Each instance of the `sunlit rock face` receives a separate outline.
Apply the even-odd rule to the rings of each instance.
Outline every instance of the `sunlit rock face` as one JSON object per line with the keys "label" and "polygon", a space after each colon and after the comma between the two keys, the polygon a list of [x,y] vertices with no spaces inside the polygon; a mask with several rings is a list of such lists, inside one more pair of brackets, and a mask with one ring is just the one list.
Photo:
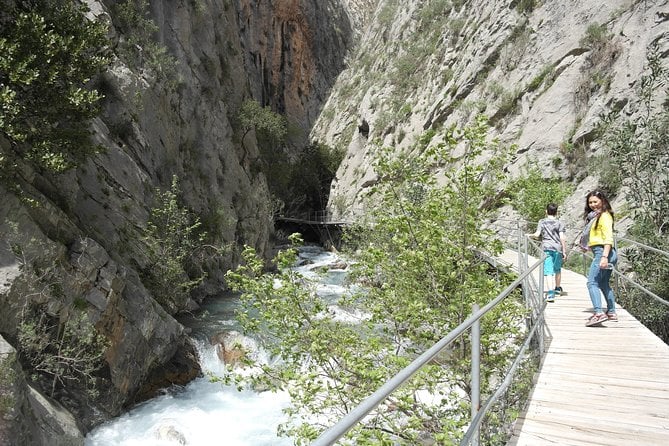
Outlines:
{"label": "sunlit rock face", "polygon": [[[360,215],[374,202],[371,190],[377,180],[371,161],[378,145],[394,147],[398,152],[410,150],[421,135],[454,125],[463,126],[478,113],[486,113],[492,126],[491,136],[517,146],[507,169],[509,180],[518,176],[524,166],[535,165],[548,176],[561,178],[576,185],[574,196],[567,199],[561,214],[569,222],[576,222],[582,209],[583,194],[598,183],[584,161],[602,153],[602,145],[596,130],[603,116],[612,113],[619,120],[638,113],[640,80],[643,74],[648,74],[648,57],[654,52],[666,67],[669,47],[667,33],[669,6],[666,1],[643,2],[624,0],[611,1],[521,2],[475,0],[467,2],[379,1],[354,53],[339,78],[311,134],[312,138],[348,150],[333,182],[328,207],[334,218]],[[657,91],[656,104],[660,104],[667,92]],[[507,218],[517,218],[510,209],[503,208]]]}
{"label": "sunlit rock face", "polygon": [[[197,354],[188,334],[174,316],[184,310],[196,308],[198,301],[225,288],[223,273],[239,261],[240,246],[253,245],[262,255],[271,252],[272,218],[271,193],[254,163],[260,155],[252,133],[241,144],[235,116],[244,100],[253,99],[288,117],[291,124],[289,147],[296,152],[303,142],[317,140],[348,151],[332,186],[329,208],[334,216],[356,216],[369,206],[368,192],[377,179],[371,165],[375,142],[407,151],[425,131],[464,124],[481,111],[491,117],[493,136],[518,147],[506,170],[512,179],[528,162],[579,186],[565,205],[564,217],[572,218],[582,209],[581,192],[595,186],[596,180],[567,157],[564,143],[586,147],[588,157],[601,152],[595,129],[601,115],[614,111],[622,115],[634,113],[638,86],[653,46],[665,62],[669,50],[667,1],[614,1],[512,2],[497,0],[473,0],[468,2],[344,0],[232,0],[177,2],[163,0],[149,2],[147,14],[159,28],[155,37],[175,63],[162,62],[148,70],[118,56],[95,84],[104,95],[101,115],[92,123],[93,139],[104,150],[62,175],[49,175],[17,164],[22,196],[0,185],[0,223],[0,331],[15,349],[23,307],[29,302],[41,304],[50,318],[65,318],[72,307],[83,308],[90,322],[107,342],[97,396],[90,396],[74,385],[55,397],[73,415],[83,432],[170,384],[184,384],[200,373]],[[158,190],[167,191],[174,176],[179,177],[181,203],[201,219],[214,244],[233,247],[206,263],[207,279],[181,307],[165,309],[146,286],[144,273],[149,264],[143,234]],[[92,16],[110,21],[111,48],[118,49],[127,39],[114,17],[117,0],[88,1]],[[49,273],[60,285],[48,287],[28,275],[27,263]],[[598,42],[588,38],[592,25],[603,26],[607,37]],[[0,134],[0,148],[6,150],[10,143]]]}

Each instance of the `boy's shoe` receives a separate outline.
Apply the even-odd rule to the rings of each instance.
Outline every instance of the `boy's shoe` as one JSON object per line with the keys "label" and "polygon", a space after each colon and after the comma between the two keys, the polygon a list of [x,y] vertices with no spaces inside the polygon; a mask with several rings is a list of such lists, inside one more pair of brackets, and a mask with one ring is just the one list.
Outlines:
{"label": "boy's shoe", "polygon": [[613,321],[616,322],[618,321],[618,317],[616,313],[607,313],[607,317],[609,321]]}
{"label": "boy's shoe", "polygon": [[588,326],[592,326],[601,324],[603,322],[607,321],[608,319],[607,315],[604,313],[599,313],[591,316],[587,321],[585,325]]}
{"label": "boy's shoe", "polygon": [[546,298],[547,302],[554,302],[555,295],[555,291],[553,290],[549,290],[547,293]]}
{"label": "boy's shoe", "polygon": [[556,287],[555,290],[555,295],[559,295],[563,293],[563,291],[562,287]]}

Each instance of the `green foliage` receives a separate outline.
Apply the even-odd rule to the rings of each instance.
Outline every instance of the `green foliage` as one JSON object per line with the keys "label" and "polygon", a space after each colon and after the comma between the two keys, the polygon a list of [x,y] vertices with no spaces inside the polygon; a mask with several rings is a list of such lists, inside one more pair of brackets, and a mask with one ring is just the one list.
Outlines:
{"label": "green foliage", "polygon": [[270,144],[276,145],[284,143],[287,132],[287,123],[284,117],[272,111],[269,106],[263,107],[255,100],[247,100],[242,105],[238,114],[238,119],[244,132],[242,138],[242,142],[245,136],[253,129],[257,132],[257,137],[261,143],[264,141]]}
{"label": "green foliage", "polygon": [[[634,280],[665,300],[669,300],[669,258],[665,255],[636,246],[624,248],[625,259],[631,266],[635,274]],[[659,303],[644,293],[624,281],[620,281],[621,290],[616,296],[621,305],[665,342],[669,345],[669,308],[665,305]],[[666,232],[658,233],[652,222],[646,219],[636,220],[629,232],[629,236],[635,240],[642,240],[643,243],[665,252],[669,252],[669,237]]]}
{"label": "green foliage", "polygon": [[515,114],[519,109],[520,105],[519,101],[523,94],[522,90],[517,88],[512,91],[507,91],[502,94],[499,101],[498,109],[494,116],[494,120],[496,121],[506,116]]}
{"label": "green foliage", "polygon": [[394,95],[385,105],[386,108],[377,117],[374,123],[374,127],[382,134],[388,134],[388,129],[393,128],[401,122],[405,122],[412,112],[411,106],[402,95]]}
{"label": "green foliage", "polygon": [[516,5],[516,9],[521,13],[529,13],[533,11],[536,6],[537,1],[535,0],[519,0]]}
{"label": "green foliage", "polygon": [[10,141],[12,152],[0,157],[0,175],[11,178],[15,164],[14,157],[23,158],[39,168],[57,172],[68,169],[96,149],[90,142],[89,121],[98,114],[99,93],[90,86],[90,80],[108,65],[106,29],[105,24],[88,21],[85,17],[86,7],[77,3],[52,0],[42,0],[34,2],[18,2],[13,8],[3,4],[3,13],[0,25],[0,132]]}
{"label": "green foliage", "polygon": [[101,370],[105,365],[103,356],[109,344],[104,336],[100,335],[87,314],[90,304],[77,291],[84,292],[79,281],[67,274],[69,264],[61,264],[58,249],[46,239],[37,239],[26,236],[17,223],[10,220],[4,220],[6,242],[22,272],[17,278],[19,290],[26,290],[19,300],[23,304],[18,316],[13,309],[7,317],[16,318],[16,332],[10,334],[18,339],[17,351],[25,369],[30,371],[30,378],[53,397],[61,390],[86,392],[89,397],[97,398],[99,389],[106,388],[106,382]]}
{"label": "green foliage", "polygon": [[147,68],[160,79],[175,83],[177,61],[167,52],[166,47],[158,42],[155,37],[159,29],[149,15],[149,0],[124,0],[114,5],[114,17],[123,37],[119,40],[118,52],[128,65],[136,69]]}
{"label": "green foliage", "polygon": [[[312,282],[289,268],[298,260],[295,248],[279,252],[274,261],[275,271],[268,275],[262,260],[248,247],[244,252],[244,264],[226,276],[233,289],[242,293],[238,319],[246,332],[259,338],[275,359],[269,365],[248,360],[258,373],[230,373],[223,379],[260,388],[282,388],[288,390],[293,404],[286,410],[290,420],[280,428],[281,433],[295,438],[296,444],[307,444],[326,426],[314,419],[338,419],[467,317],[473,303],[484,305],[508,284],[508,278],[491,273],[492,269],[478,253],[480,249],[494,254],[503,248],[491,233],[479,227],[485,213],[479,205],[489,197],[503,173],[501,169],[506,153],[496,142],[487,140],[487,126],[483,117],[468,129],[449,129],[444,142],[406,156],[394,156],[391,148],[380,149],[374,165],[380,180],[375,189],[381,205],[371,213],[369,226],[359,227],[352,279],[364,287],[358,292],[334,302],[319,297]],[[469,369],[469,343],[467,334],[448,351],[438,357],[406,383],[348,435],[359,444],[417,444],[422,435],[450,444],[462,435],[462,428],[468,421],[469,407],[461,399],[467,388]],[[515,349],[514,338],[524,326],[522,305],[512,297],[496,312],[483,320],[483,389],[507,367]],[[484,168],[474,161],[485,153],[492,156]],[[433,395],[433,402],[417,398],[420,391]],[[448,176],[442,183],[435,180],[436,169]],[[336,309],[347,317],[338,317]]]}
{"label": "green foliage", "polygon": [[[641,101],[637,109],[628,114],[612,113],[603,120],[601,131],[607,151],[600,164],[601,181],[610,189],[615,191],[624,186],[634,222],[629,232],[634,239],[662,250],[669,251],[669,204],[665,198],[669,185],[669,103],[666,99],[658,104],[657,96],[664,91],[666,98],[669,70],[664,66],[660,48],[653,44],[648,54],[648,70],[639,83],[639,94]],[[630,251],[629,260],[639,282],[662,298],[669,299],[669,270],[666,257],[646,250]],[[621,293],[620,301],[626,308],[665,341],[669,343],[669,310],[634,289]],[[619,121],[617,116],[632,116]]]}
{"label": "green foliage", "polygon": [[595,24],[591,24],[587,29],[585,35],[580,39],[580,44],[590,50],[587,55],[587,61],[582,70],[583,74],[580,83],[575,89],[575,98],[577,109],[579,109],[587,104],[595,93],[599,91],[605,92],[609,89],[613,75],[610,69],[620,53],[620,46],[615,40],[605,25]]}
{"label": "green foliage", "polygon": [[16,374],[14,367],[16,363],[16,357],[15,353],[7,353],[0,356],[0,417],[7,419],[16,404],[16,398],[14,397]]}
{"label": "green foliage", "polygon": [[639,93],[642,101],[633,118],[616,121],[617,113],[606,116],[602,123],[603,141],[607,149],[605,157],[609,160],[609,165],[601,163],[606,167],[611,166],[602,172],[602,179],[609,188],[616,190],[621,186],[628,186],[630,202],[634,203],[634,220],[653,228],[657,234],[669,232],[669,202],[664,198],[669,187],[669,104],[665,102],[655,111],[652,106],[654,98],[658,92],[669,80],[669,70],[662,65],[659,50],[655,45],[649,53],[649,72],[641,78]]}
{"label": "green foliage", "polygon": [[241,140],[252,130],[256,131],[262,157],[257,164],[267,179],[270,191],[281,204],[285,213],[296,214],[306,209],[324,209],[327,202],[331,182],[344,156],[344,151],[331,148],[317,142],[301,149],[297,157],[290,157],[280,145],[284,143],[287,133],[287,123],[284,117],[271,111],[271,107],[261,107],[259,103],[253,100],[243,102],[238,115],[238,122],[244,133]]}
{"label": "green foliage", "polygon": [[291,167],[290,183],[286,194],[280,197],[285,202],[288,214],[299,203],[302,209],[322,210],[326,208],[330,190],[330,185],[345,154],[344,150],[338,150],[316,142],[303,149],[297,161]]}
{"label": "green foliage", "polygon": [[536,222],[545,216],[546,204],[553,203],[560,205],[566,197],[570,195],[573,190],[573,186],[559,178],[547,178],[541,170],[537,167],[530,167],[523,172],[523,175],[511,182],[508,189],[513,207],[529,222]]}
{"label": "green foliage", "polygon": [[399,6],[399,0],[388,0],[382,4],[382,7],[376,18],[376,22],[382,27],[388,27],[392,26],[395,15]]}
{"label": "green foliage", "polygon": [[528,20],[522,20],[513,28],[512,32],[506,40],[504,47],[500,54],[500,64],[505,71],[509,72],[516,68],[521,61],[523,59],[531,41],[533,31],[528,25]]}
{"label": "green foliage", "polygon": [[60,320],[47,314],[44,309],[34,308],[24,308],[18,336],[20,354],[30,365],[33,371],[39,375],[48,377],[51,381],[51,397],[59,388],[82,385],[91,397],[97,396],[96,383],[96,374],[104,365],[103,356],[108,344],[105,338],[98,333],[83,312],[69,315]]}
{"label": "green foliage", "polygon": [[576,121],[564,141],[560,143],[559,148],[560,155],[566,162],[566,166],[572,178],[578,180],[582,179],[592,164],[598,164],[588,157],[590,143],[586,141],[580,141],[574,142],[574,133],[581,123],[581,119],[577,117]]}
{"label": "green foliage", "polygon": [[530,92],[537,90],[544,82],[544,81],[548,81],[549,84],[555,80],[555,64],[548,64],[543,67],[540,73],[534,78],[530,82],[527,86],[527,91]]}
{"label": "green foliage", "polygon": [[589,25],[584,36],[579,41],[580,45],[593,48],[597,48],[603,46],[610,39],[610,35],[605,25],[601,24],[594,23]]}
{"label": "green foliage", "polygon": [[156,191],[156,205],[152,210],[143,238],[147,246],[148,264],[144,270],[147,286],[157,301],[171,314],[183,309],[188,301],[190,291],[204,279],[204,274],[200,271],[191,271],[197,267],[197,255],[202,246],[205,235],[199,232],[201,224],[198,217],[194,216],[179,204],[179,189],[178,178],[174,175],[169,191]]}
{"label": "green foliage", "polygon": [[443,18],[447,17],[450,13],[452,9],[452,5],[451,0],[430,0],[422,3],[423,5],[420,11],[420,15],[419,17],[421,22],[427,23],[435,21],[438,18]]}
{"label": "green foliage", "polygon": [[[456,41],[464,24],[464,20],[451,18],[450,13],[452,6],[449,0],[433,0],[420,3],[418,13],[419,13],[417,26],[420,32],[413,33],[412,37],[399,43],[399,49],[397,54],[390,58],[392,66],[387,72],[389,84],[394,86],[395,92],[394,96],[405,98],[392,106],[386,121],[386,125],[393,125],[406,119],[401,109],[406,102],[406,98],[411,96],[417,88],[424,84],[430,60],[438,53],[443,45],[443,30],[449,27]],[[388,3],[387,8],[393,7]],[[378,126],[382,129],[386,126]]]}

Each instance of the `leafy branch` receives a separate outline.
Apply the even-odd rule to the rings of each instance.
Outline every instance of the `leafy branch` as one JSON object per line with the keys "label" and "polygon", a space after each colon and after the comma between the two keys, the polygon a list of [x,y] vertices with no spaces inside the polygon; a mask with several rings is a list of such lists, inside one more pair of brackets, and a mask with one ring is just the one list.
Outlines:
{"label": "leafy branch", "polygon": [[95,373],[104,365],[103,356],[108,344],[105,338],[99,335],[83,313],[76,314],[62,322],[48,315],[41,310],[24,308],[18,338],[22,356],[28,360],[33,370],[37,373],[51,377],[51,397],[60,388],[66,387],[70,383],[83,383],[90,396],[97,396]]}
{"label": "leafy branch", "polygon": [[9,141],[11,149],[0,156],[0,173],[6,180],[12,177],[17,157],[28,161],[38,168],[58,172],[66,170],[97,149],[90,141],[88,126],[90,120],[98,114],[99,93],[91,87],[91,80],[109,64],[106,24],[90,21],[85,17],[86,7],[72,2],[42,0],[35,2],[18,2],[3,14],[0,30],[0,134]]}

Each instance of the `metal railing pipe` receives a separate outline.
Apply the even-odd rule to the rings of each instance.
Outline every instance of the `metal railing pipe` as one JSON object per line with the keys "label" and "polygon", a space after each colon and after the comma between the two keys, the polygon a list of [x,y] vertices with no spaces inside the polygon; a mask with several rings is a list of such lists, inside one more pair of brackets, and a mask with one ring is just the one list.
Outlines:
{"label": "metal railing pipe", "polygon": [[621,241],[623,241],[637,245],[651,251],[665,256],[669,258],[669,252],[664,251],[657,248],[652,247],[636,241],[622,237],[618,237],[617,239]]}
{"label": "metal railing pipe", "polygon": [[530,331],[517,356],[506,375],[502,383],[479,411],[477,415],[473,420],[461,441],[459,446],[474,445],[474,437],[480,430],[480,426],[484,417],[489,409],[499,398],[502,393],[511,385],[515,372],[520,365],[524,357],[524,352],[528,350],[535,334],[538,329],[543,326],[544,317],[542,313],[538,322]]}
{"label": "metal railing pipe", "polygon": [[[480,320],[476,320],[471,328],[471,346],[472,350],[471,373],[471,416],[473,421],[476,417],[480,408],[480,351],[481,345],[480,341],[481,337]],[[472,446],[478,446],[479,442],[479,433],[477,430],[471,442]],[[479,310],[479,306],[476,304],[472,304],[472,314],[475,314]]]}
{"label": "metal railing pipe", "polygon": [[641,285],[635,282],[624,275],[618,273],[618,277],[626,281],[636,288],[640,290],[660,303],[665,304],[663,305],[669,306],[669,301],[663,299],[651,291],[647,289]]}
{"label": "metal railing pipe", "polygon": [[531,267],[521,273],[517,279],[513,282],[494,299],[468,318],[429,349],[422,354],[354,408],[337,423],[322,433],[311,445],[316,446],[329,446],[344,435],[357,423],[368,414],[421,368],[435,357],[447,346],[461,335],[485,314],[497,305],[515,289],[538,267],[543,264],[543,260],[539,260]]}

